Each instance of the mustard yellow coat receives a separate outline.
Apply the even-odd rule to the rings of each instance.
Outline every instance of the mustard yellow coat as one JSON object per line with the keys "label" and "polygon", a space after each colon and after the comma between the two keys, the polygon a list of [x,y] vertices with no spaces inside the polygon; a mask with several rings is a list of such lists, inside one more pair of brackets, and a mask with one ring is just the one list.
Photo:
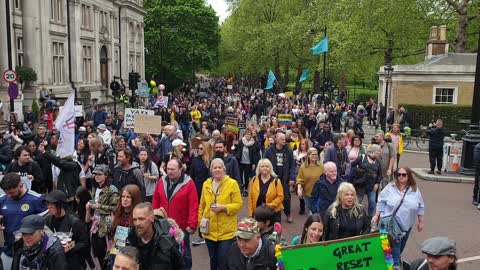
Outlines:
{"label": "mustard yellow coat", "polygon": [[[238,218],[238,213],[242,207],[243,203],[239,187],[237,181],[226,175],[220,182],[218,186],[217,196],[215,196],[215,191],[212,184],[213,180],[212,177],[206,180],[203,185],[199,208],[198,219],[199,225],[202,218],[209,218],[209,234],[202,234],[204,238],[214,241],[220,241],[232,239],[237,228]],[[210,210],[210,205],[215,202],[222,205],[226,206],[227,210],[217,213]]]}
{"label": "mustard yellow coat", "polygon": [[[282,183],[280,179],[274,179],[269,185],[266,196],[266,205],[274,209],[275,213],[283,209],[283,203],[284,195]],[[257,201],[260,194],[260,180],[258,176],[252,178],[249,186],[248,207],[248,213],[250,217],[253,217],[253,213],[256,207]]]}

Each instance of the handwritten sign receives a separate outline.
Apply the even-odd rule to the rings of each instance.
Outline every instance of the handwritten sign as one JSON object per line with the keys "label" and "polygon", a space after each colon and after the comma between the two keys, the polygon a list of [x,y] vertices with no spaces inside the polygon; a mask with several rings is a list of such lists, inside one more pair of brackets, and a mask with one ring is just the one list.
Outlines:
{"label": "handwritten sign", "polygon": [[225,125],[228,125],[236,127],[238,126],[238,119],[234,117],[225,117],[225,122],[224,120]]}
{"label": "handwritten sign", "polygon": [[154,111],[150,110],[139,109],[131,108],[127,108],[125,109],[124,122],[124,127],[127,128],[134,128],[135,126],[135,115],[139,114],[144,115],[154,115]]}
{"label": "handwritten sign", "polygon": [[148,98],[149,96],[149,86],[147,82],[145,81],[141,81],[137,83],[137,95],[140,97],[144,98]]}
{"label": "handwritten sign", "polygon": [[146,115],[138,114],[136,115],[135,116],[135,122],[134,131],[137,133],[145,133],[158,135],[162,134],[161,121],[162,120],[161,116],[153,115]]}
{"label": "handwritten sign", "polygon": [[380,237],[381,233],[367,235],[354,237],[314,244],[310,244],[294,246],[282,248],[282,254],[285,267],[286,270],[292,269],[297,270],[318,270],[322,269],[337,270],[345,270],[349,269],[364,270],[387,270],[387,265]]}
{"label": "handwritten sign", "polygon": [[280,127],[284,125],[288,126],[286,127],[291,127],[292,125],[292,115],[290,114],[279,114],[277,120]]}

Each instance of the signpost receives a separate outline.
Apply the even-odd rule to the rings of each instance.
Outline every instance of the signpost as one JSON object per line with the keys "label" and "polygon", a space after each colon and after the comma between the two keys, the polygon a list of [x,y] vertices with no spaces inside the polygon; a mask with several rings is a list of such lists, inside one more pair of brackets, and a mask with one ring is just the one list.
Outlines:
{"label": "signpost", "polygon": [[8,94],[11,100],[12,99],[16,99],[18,97],[19,93],[19,91],[18,84],[14,82],[11,82],[8,89]]}
{"label": "signpost", "polygon": [[8,69],[3,72],[3,80],[7,82],[8,83],[12,83],[16,81],[17,79],[17,75],[15,71],[10,69]]}
{"label": "signpost", "polygon": [[286,270],[294,269],[295,270],[313,270],[328,269],[345,270],[349,269],[364,270],[387,270],[387,263],[382,244],[381,233],[372,234],[319,243],[285,247],[281,249],[284,265]]}

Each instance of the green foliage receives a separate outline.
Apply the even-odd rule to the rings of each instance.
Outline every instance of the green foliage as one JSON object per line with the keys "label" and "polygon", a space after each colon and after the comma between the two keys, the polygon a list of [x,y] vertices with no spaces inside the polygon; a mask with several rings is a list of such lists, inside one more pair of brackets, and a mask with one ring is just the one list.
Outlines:
{"label": "green foliage", "polygon": [[[362,92],[364,93],[360,93],[356,94],[356,96],[355,100],[358,102],[363,102],[363,104],[365,104],[371,99],[377,99],[378,97],[377,93],[368,93]],[[353,94],[350,94],[352,98],[351,100],[353,100]]]}
{"label": "green foliage", "polygon": [[452,131],[458,131],[466,128],[465,124],[460,123],[461,120],[469,120],[471,116],[472,108],[471,106],[447,105],[420,105],[406,104],[402,104],[398,107],[403,107],[407,110],[410,126],[413,129],[419,129],[420,125],[427,126],[433,121],[440,118],[444,121],[444,126],[447,130]]}
{"label": "green foliage", "polygon": [[35,115],[35,119],[37,122],[40,118],[40,114],[41,114],[39,105],[38,104],[36,99],[33,99],[32,104],[32,111]]}
{"label": "green foliage", "polygon": [[20,66],[16,66],[15,70],[18,76],[18,81],[21,85],[24,82],[35,82],[37,79],[37,74],[32,68],[28,67]]}
{"label": "green foliage", "polygon": [[145,46],[147,50],[146,57],[146,79],[155,76],[157,82],[167,84],[168,89],[174,87],[184,80],[192,79],[192,72],[204,69],[210,69],[216,66],[218,62],[218,49],[220,42],[220,30],[217,17],[214,10],[205,4],[203,0],[146,0],[144,5],[147,12],[145,19]]}

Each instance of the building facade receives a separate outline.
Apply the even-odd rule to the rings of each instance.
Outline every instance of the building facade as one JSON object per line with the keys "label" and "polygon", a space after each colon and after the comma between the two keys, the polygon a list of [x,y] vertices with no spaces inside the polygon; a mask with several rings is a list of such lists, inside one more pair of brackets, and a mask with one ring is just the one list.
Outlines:
{"label": "building facade", "polygon": [[[128,82],[128,73],[132,71],[137,72],[144,78],[144,17],[143,0],[5,0],[10,2],[11,39],[13,66],[31,67],[37,74],[37,81],[26,85],[20,100],[24,109],[31,105],[33,99],[38,99],[42,90],[49,92],[60,98],[67,97],[74,87],[77,89],[77,98],[86,108],[95,104],[111,103],[112,99],[108,84],[117,76]],[[0,25],[4,28],[0,32],[0,64],[2,73],[8,66],[8,56],[6,30],[6,8],[2,0],[0,7]],[[4,112],[8,111],[8,97],[5,90],[0,92],[0,97],[5,105]],[[2,90],[9,87],[3,80],[0,85]]]}
{"label": "building facade", "polygon": [[[399,104],[407,104],[430,105],[437,104],[468,105],[472,104],[474,85],[476,62],[477,53],[449,53],[449,44],[446,38],[446,26],[432,26],[429,42],[427,42],[425,59],[423,62],[413,65],[397,65],[393,66],[393,71],[389,85],[389,89],[387,106],[392,106],[397,109]],[[387,83],[387,77],[384,71],[384,67],[381,67],[378,73],[379,77],[379,90],[378,101],[384,103]]]}

